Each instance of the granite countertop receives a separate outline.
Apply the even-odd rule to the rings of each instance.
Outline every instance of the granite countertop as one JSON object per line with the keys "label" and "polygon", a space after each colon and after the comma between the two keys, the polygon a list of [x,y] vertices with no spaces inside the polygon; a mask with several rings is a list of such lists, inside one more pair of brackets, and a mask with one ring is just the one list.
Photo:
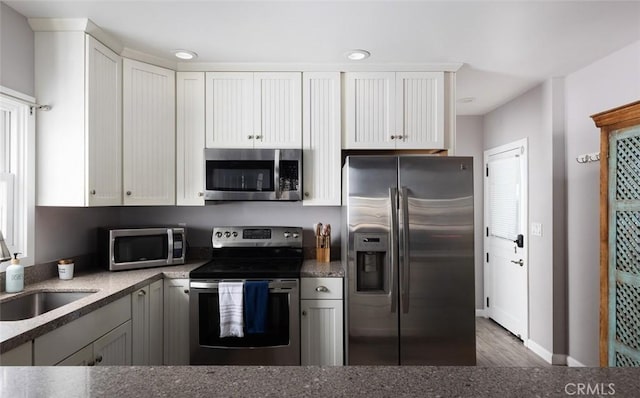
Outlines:
{"label": "granite countertop", "polygon": [[323,263],[319,262],[314,259],[310,259],[304,261],[301,271],[301,277],[333,277],[344,278],[345,275],[345,271],[341,261],[332,261],[329,263]]}
{"label": "granite countertop", "polygon": [[7,351],[57,328],[118,299],[150,283],[163,278],[188,278],[191,270],[205,263],[208,260],[191,261],[183,265],[114,272],[98,270],[75,274],[73,279],[69,280],[51,279],[27,285],[22,293],[0,293],[0,300],[5,300],[34,291],[79,291],[96,290],[93,294],[33,318],[19,321],[0,321],[0,354]]}
{"label": "granite countertop", "polygon": [[[123,398],[144,396],[149,397],[331,397],[367,398],[380,397],[470,397],[478,398],[513,397],[521,398],[534,397],[598,396],[637,397],[640,393],[637,370],[632,368],[569,368],[565,367],[523,368],[388,366],[306,367],[240,367],[236,366],[148,367],[4,367],[0,373],[0,397],[116,397]],[[584,394],[587,388],[598,393]]]}

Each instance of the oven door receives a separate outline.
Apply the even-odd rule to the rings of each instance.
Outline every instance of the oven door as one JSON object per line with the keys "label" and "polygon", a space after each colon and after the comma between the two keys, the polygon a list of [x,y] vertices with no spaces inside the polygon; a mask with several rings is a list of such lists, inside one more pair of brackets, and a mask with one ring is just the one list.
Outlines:
{"label": "oven door", "polygon": [[218,286],[219,280],[190,280],[190,361],[191,365],[300,365],[299,284],[298,279],[278,279],[269,281],[269,296],[266,333],[257,334],[245,334],[243,338],[231,337],[220,338]]}

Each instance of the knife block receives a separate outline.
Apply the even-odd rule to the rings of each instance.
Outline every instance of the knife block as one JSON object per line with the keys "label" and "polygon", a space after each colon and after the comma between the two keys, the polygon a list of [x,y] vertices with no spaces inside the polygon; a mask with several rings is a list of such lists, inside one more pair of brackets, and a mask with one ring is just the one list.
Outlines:
{"label": "knife block", "polygon": [[331,236],[316,236],[316,258],[317,262],[327,263],[330,262],[330,246]]}

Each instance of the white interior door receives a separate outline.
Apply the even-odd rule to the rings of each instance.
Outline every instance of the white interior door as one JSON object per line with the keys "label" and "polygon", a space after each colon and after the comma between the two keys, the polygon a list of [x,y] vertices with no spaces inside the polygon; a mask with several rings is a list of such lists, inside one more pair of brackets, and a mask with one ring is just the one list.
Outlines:
{"label": "white interior door", "polygon": [[[527,141],[526,139],[485,151],[485,182],[484,186],[485,208],[485,303],[488,316],[524,341],[528,338],[528,283],[527,188]],[[519,234],[522,236],[522,248],[517,242]]]}

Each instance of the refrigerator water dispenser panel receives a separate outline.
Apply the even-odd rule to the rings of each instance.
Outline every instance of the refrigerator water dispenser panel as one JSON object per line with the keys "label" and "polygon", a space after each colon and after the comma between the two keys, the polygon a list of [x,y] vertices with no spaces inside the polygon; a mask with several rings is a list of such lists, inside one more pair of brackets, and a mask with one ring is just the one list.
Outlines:
{"label": "refrigerator water dispenser panel", "polygon": [[354,233],[354,243],[356,255],[357,283],[357,292],[383,293],[387,292],[387,264],[388,234],[384,233]]}

